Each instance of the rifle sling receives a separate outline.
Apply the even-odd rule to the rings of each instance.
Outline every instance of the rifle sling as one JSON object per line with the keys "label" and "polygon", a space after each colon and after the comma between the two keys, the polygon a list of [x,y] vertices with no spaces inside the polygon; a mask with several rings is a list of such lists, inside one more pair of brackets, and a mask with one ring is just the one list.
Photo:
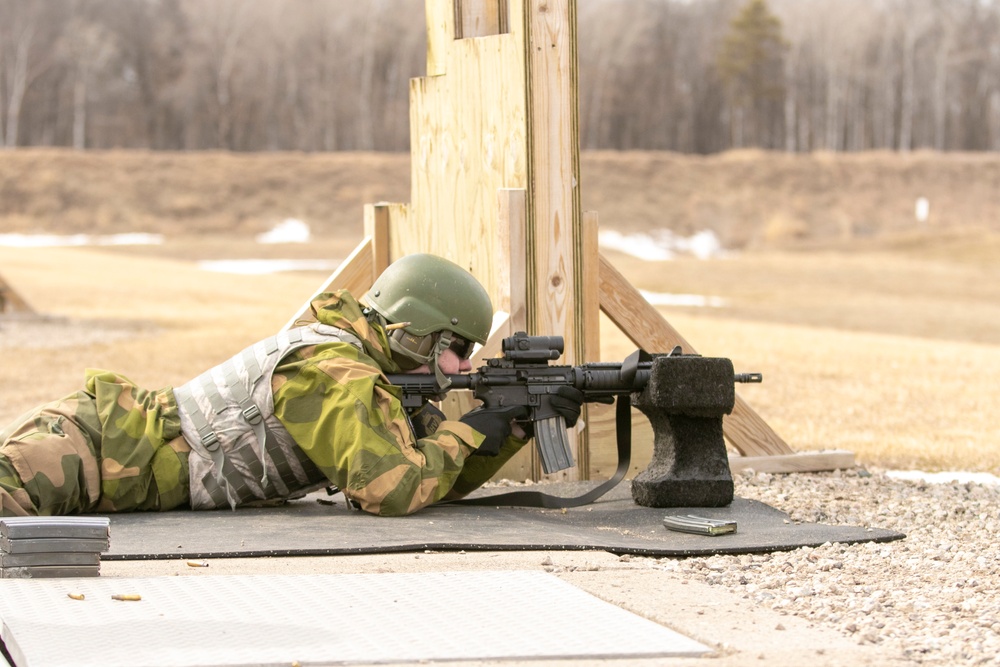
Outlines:
{"label": "rifle sling", "polygon": [[631,420],[629,395],[618,396],[616,408],[616,435],[618,459],[618,466],[612,477],[593,489],[579,496],[570,498],[555,496],[536,491],[517,491],[452,501],[457,504],[476,505],[496,505],[530,507],[538,507],[554,509],[577,507],[594,502],[621,481],[628,470],[630,465],[631,435]]}

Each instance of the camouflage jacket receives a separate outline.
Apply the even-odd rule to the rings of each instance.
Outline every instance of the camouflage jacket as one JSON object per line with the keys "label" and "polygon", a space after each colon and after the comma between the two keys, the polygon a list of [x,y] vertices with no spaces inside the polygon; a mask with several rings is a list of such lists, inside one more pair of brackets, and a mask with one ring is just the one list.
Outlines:
{"label": "camouflage jacket", "polygon": [[308,456],[332,482],[366,511],[383,515],[406,515],[440,500],[465,495],[487,481],[526,441],[511,436],[496,457],[470,456],[483,441],[483,436],[462,422],[444,420],[433,433],[417,440],[402,404],[400,389],[387,382],[385,373],[401,372],[391,359],[385,331],[367,322],[357,301],[347,291],[319,294],[311,304],[317,321],[352,332],[363,342],[364,352],[348,343],[332,343],[299,349],[285,357],[277,367],[272,380],[275,414]]}

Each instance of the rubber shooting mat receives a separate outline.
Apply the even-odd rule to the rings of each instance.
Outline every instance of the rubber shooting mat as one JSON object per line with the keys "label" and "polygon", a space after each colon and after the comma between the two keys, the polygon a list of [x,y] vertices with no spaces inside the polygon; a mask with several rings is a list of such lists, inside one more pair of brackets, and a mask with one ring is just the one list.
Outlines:
{"label": "rubber shooting mat", "polygon": [[[548,573],[519,571],[310,575],[257,575],[39,580],[8,580],[0,582],[0,637],[17,667],[141,667],[368,664],[506,659],[701,656],[710,649],[688,637],[597,598]],[[139,597],[129,601],[113,600],[115,595]],[[484,618],[490,630],[477,631]]]}
{"label": "rubber shooting mat", "polygon": [[[791,522],[787,514],[757,501],[738,498],[727,508],[648,508],[634,504],[626,481],[592,504],[568,510],[450,504],[430,507],[407,517],[379,517],[349,508],[340,494],[330,497],[323,491],[277,507],[202,512],[184,511],[111,515],[111,549],[102,555],[104,560],[357,554],[419,551],[600,550],[612,553],[664,557],[780,551],[829,543],[882,542],[904,538],[903,534],[884,529]],[[665,515],[689,514],[738,522],[736,533],[710,536],[674,532],[663,527]],[[542,485],[546,492],[564,496],[580,495],[595,484],[579,482]]]}

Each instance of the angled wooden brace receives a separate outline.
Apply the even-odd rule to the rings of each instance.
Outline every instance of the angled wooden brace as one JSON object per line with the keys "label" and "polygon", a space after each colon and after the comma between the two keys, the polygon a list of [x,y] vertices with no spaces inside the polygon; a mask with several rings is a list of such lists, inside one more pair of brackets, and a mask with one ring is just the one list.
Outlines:
{"label": "angled wooden brace", "polygon": [[[742,456],[730,458],[730,466],[734,471],[749,468],[762,472],[785,472],[831,470],[855,467],[853,452],[841,450],[814,452],[794,452],[784,441],[744,400],[737,395],[734,410],[723,419],[724,436]],[[697,352],[660,314],[602,255],[600,261],[600,305],[603,312],[638,346],[648,351],[669,351],[679,344],[685,353]],[[639,432],[647,427],[639,419],[633,425]]]}
{"label": "angled wooden brace", "polygon": [[299,324],[316,320],[312,314],[310,305],[315,296],[321,293],[345,288],[358,299],[365,294],[377,278],[389,265],[389,224],[391,204],[369,204],[364,206],[364,238],[321,286],[312,297],[303,304],[283,328],[288,329]]}

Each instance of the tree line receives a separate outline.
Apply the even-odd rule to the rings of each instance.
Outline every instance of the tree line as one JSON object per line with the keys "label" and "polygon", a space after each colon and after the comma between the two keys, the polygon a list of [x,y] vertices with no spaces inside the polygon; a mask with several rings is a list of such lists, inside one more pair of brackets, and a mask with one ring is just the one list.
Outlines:
{"label": "tree line", "polygon": [[[709,153],[747,147],[792,151],[936,150],[1000,150],[1000,0],[577,0],[581,146],[586,149],[630,149]],[[30,146],[260,151],[409,150],[408,79],[425,74],[424,0],[210,0],[0,0],[0,147]]]}

